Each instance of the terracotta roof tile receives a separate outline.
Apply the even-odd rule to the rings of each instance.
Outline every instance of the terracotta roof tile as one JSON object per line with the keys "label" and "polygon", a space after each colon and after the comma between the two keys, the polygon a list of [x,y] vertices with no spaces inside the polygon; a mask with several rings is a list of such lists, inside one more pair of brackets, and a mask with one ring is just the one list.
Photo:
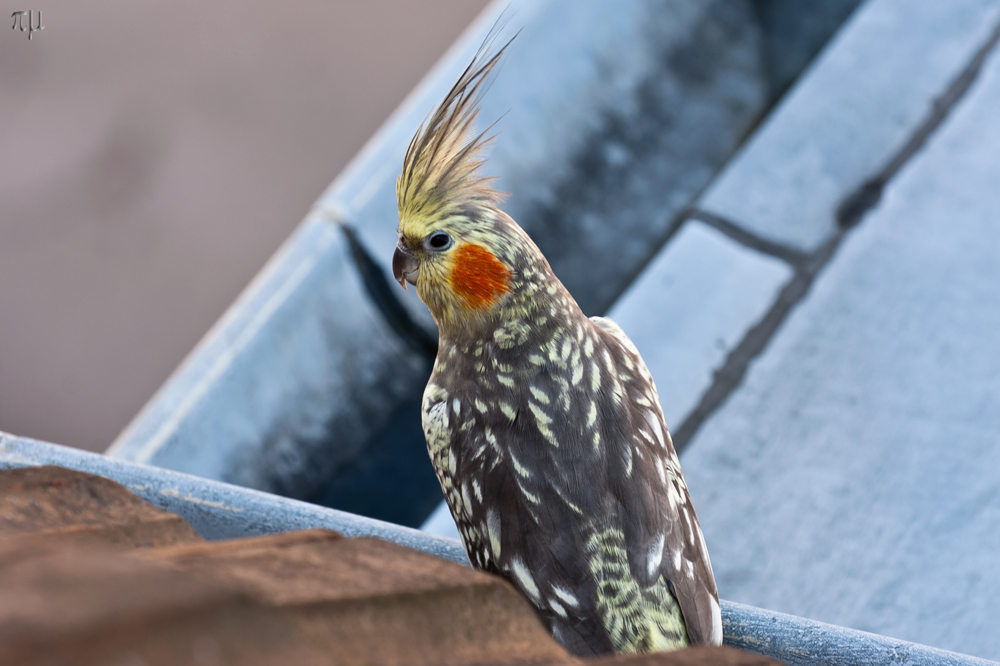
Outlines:
{"label": "terracotta roof tile", "polygon": [[301,640],[294,624],[272,609],[265,608],[233,589],[193,575],[181,573],[157,563],[140,561],[106,549],[40,547],[37,543],[6,552],[0,567],[0,663],[24,665],[58,664],[86,666],[101,664],[195,665],[218,664],[302,664],[310,666],[331,663],[313,647]]}
{"label": "terracotta roof tile", "polygon": [[179,516],[156,508],[142,500],[119,484],[106,478],[53,466],[3,470],[0,474],[0,541],[27,536],[52,540],[64,544],[100,544],[125,547],[153,546],[202,541],[201,537]]}
{"label": "terracotta roof tile", "polygon": [[566,661],[570,657],[548,634],[525,599],[502,579],[377,539],[369,538],[345,539],[330,531],[312,530],[281,535],[162,549],[141,553],[142,558],[169,562],[181,570],[195,572],[242,588],[264,603],[282,607],[299,620],[312,641],[347,663],[466,664],[501,663],[507,664]]}

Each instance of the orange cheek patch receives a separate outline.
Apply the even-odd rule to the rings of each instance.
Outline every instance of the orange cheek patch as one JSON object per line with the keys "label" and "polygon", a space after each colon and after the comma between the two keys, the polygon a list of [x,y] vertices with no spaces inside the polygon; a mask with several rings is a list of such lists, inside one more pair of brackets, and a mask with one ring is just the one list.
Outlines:
{"label": "orange cheek patch", "polygon": [[466,244],[456,249],[450,278],[453,289],[470,309],[484,309],[490,307],[497,297],[509,291],[508,283],[511,273],[494,255],[482,246],[474,244]]}

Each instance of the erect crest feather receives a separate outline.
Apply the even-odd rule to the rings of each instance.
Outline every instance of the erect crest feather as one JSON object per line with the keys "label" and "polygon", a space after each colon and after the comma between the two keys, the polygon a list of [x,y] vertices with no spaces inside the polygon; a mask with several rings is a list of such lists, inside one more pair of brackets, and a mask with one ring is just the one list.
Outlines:
{"label": "erect crest feather", "polygon": [[510,41],[487,59],[486,48],[491,41],[489,37],[440,105],[420,126],[408,147],[396,188],[401,221],[420,217],[425,219],[444,217],[453,207],[469,205],[496,206],[501,194],[490,186],[493,178],[479,176],[477,172],[483,161],[480,154],[493,137],[486,135],[492,127],[477,135],[474,130],[484,83],[501,58]]}

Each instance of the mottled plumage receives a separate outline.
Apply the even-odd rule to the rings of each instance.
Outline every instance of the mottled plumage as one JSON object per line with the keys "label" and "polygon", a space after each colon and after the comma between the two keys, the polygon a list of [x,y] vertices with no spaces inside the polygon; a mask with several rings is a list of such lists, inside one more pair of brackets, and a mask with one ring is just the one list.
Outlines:
{"label": "mottled plumage", "polygon": [[392,266],[400,284],[413,283],[439,324],[440,348],[423,400],[423,426],[431,459],[473,566],[505,576],[530,599],[557,639],[574,653],[635,652],[677,648],[689,644],[720,644],[722,633],[717,592],[704,540],[665,424],[654,382],[634,345],[612,320],[586,317],[533,242],[513,220],[497,208],[499,197],[476,172],[483,138],[472,134],[478,92],[503,52],[475,60],[411,143],[397,186],[400,213],[399,242]]}

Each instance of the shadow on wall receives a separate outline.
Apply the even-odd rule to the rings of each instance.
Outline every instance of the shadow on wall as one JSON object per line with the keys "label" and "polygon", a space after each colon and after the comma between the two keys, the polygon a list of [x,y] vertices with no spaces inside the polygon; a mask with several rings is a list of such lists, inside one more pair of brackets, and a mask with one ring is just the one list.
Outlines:
{"label": "shadow on wall", "polygon": [[860,0],[820,0],[804,3],[799,0],[752,0],[764,37],[763,51],[765,67],[772,101],[776,101],[785,92],[819,52],[837,29],[860,4]]}

